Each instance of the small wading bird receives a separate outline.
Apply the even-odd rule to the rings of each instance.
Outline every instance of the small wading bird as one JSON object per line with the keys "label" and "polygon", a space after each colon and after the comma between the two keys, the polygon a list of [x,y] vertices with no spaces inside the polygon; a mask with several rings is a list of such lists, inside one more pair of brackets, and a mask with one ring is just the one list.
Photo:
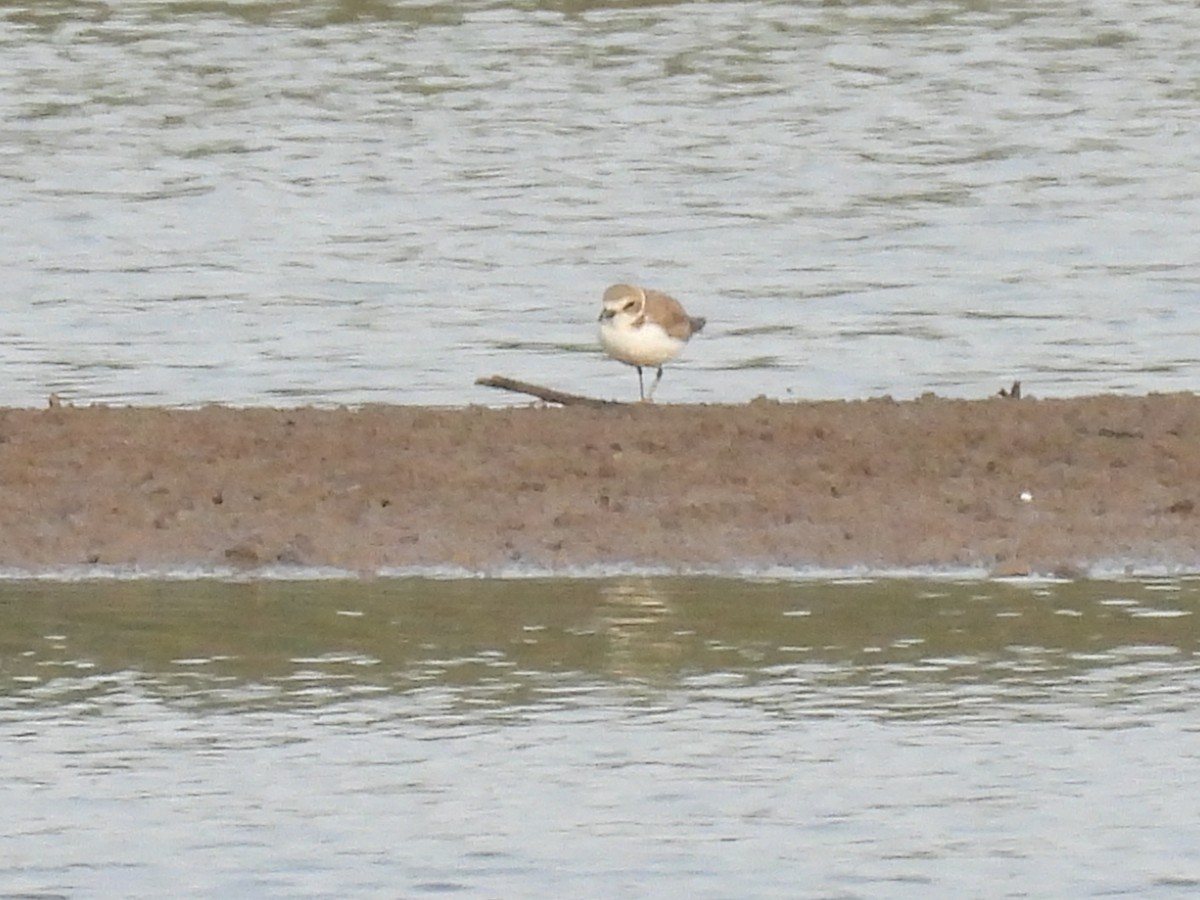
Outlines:
{"label": "small wading bird", "polygon": [[[615,284],[605,291],[599,321],[599,336],[602,347],[610,357],[634,367],[638,370],[640,396],[643,401],[650,400],[662,376],[662,365],[677,356],[692,335],[701,330],[706,322],[705,318],[689,316],[679,302],[665,293],[627,284]],[[649,393],[645,393],[642,367],[657,367],[657,374]]]}

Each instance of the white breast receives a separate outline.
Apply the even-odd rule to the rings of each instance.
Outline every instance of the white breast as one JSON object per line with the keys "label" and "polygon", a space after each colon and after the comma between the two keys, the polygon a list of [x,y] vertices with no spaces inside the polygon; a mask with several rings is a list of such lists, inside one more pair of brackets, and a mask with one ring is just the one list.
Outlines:
{"label": "white breast", "polygon": [[634,326],[628,316],[618,315],[601,322],[599,330],[600,342],[608,355],[622,362],[637,366],[659,366],[678,355],[686,342],[671,336],[660,326],[648,321],[639,326]]}

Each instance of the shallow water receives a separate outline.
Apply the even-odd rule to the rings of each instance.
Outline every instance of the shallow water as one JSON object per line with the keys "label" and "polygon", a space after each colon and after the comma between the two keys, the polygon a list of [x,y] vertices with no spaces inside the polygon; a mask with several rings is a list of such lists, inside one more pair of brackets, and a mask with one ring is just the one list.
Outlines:
{"label": "shallow water", "polygon": [[763,393],[780,398],[989,394],[1018,377],[1036,394],[1195,389],[1198,380],[1200,147],[1200,8],[1194,4],[1108,0],[1090,4],[923,2],[837,3],[377,2],[9,2],[0,3],[0,215],[4,217],[1,405],[41,405],[52,391],[76,402],[291,404],[371,401],[446,404],[508,401],[472,382],[494,372],[603,396],[633,397],[635,374],[598,353],[593,322],[604,285],[629,278],[670,290],[711,323],[664,380],[660,400],[737,402]]}
{"label": "shallow water", "polygon": [[12,583],[0,584],[0,743],[5,747],[4,816],[0,822],[0,896],[686,896],[695,897],[1192,896],[1200,885],[1197,690],[1200,686],[1200,581],[1041,583],[863,580],[807,582],[613,578],[596,580]]}

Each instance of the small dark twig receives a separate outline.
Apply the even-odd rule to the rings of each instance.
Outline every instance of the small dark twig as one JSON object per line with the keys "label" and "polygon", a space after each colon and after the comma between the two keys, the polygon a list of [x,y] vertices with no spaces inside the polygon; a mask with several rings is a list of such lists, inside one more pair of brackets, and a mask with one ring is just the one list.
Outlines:
{"label": "small dark twig", "polygon": [[569,393],[497,375],[495,376],[478,378],[475,384],[530,395],[547,402],[563,405],[578,405],[596,407],[624,405],[617,401],[605,400]]}
{"label": "small dark twig", "polygon": [[1021,399],[1021,382],[1018,380],[1013,382],[1011,388],[1007,390],[1002,387],[999,391],[999,396],[1009,399]]}

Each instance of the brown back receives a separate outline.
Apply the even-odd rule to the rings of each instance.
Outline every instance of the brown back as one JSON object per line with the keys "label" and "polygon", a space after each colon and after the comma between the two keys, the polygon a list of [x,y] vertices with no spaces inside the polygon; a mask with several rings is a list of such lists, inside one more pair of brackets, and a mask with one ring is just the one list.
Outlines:
{"label": "brown back", "polygon": [[704,325],[705,319],[689,317],[680,303],[672,297],[658,290],[644,289],[645,302],[643,311],[660,324],[669,335],[681,340],[686,340]]}

